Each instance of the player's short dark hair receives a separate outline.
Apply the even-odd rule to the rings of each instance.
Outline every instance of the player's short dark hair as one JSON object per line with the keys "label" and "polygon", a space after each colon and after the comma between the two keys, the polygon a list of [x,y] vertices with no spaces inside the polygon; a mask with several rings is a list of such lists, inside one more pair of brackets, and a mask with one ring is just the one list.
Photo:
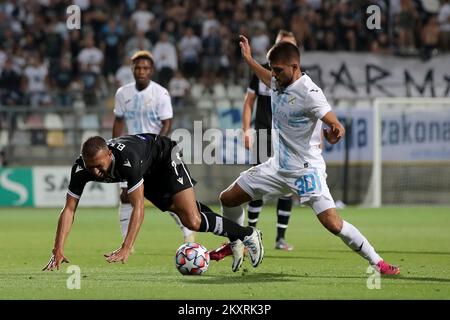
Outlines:
{"label": "player's short dark hair", "polygon": [[272,47],[267,54],[267,59],[270,63],[277,62],[281,62],[300,61],[300,52],[297,46],[289,42],[285,41],[281,41],[272,46]]}
{"label": "player's short dark hair", "polygon": [[145,50],[141,50],[134,53],[131,58],[132,64],[134,64],[140,59],[145,59],[151,61],[152,65],[154,65],[154,60],[153,56],[150,51]]}
{"label": "player's short dark hair", "polygon": [[100,136],[92,136],[85,140],[81,148],[81,154],[83,158],[92,158],[101,150],[106,149],[108,148],[106,142],[104,138]]}
{"label": "player's short dark hair", "polygon": [[293,32],[283,29],[280,29],[277,34],[277,38],[280,37],[291,37],[295,38],[295,36]]}

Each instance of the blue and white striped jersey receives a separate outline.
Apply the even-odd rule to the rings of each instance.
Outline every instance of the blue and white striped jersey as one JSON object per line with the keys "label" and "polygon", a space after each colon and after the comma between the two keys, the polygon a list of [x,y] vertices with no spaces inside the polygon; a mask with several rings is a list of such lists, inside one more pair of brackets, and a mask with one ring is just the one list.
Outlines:
{"label": "blue and white striped jersey", "polygon": [[277,89],[275,78],[272,78],[271,89],[272,127],[274,131],[272,134],[272,138],[274,150],[274,155],[271,161],[277,169],[291,170],[301,169],[306,167],[325,168],[325,163],[321,153],[320,147],[322,122],[320,119],[332,110],[322,91],[311,79],[308,75],[302,73],[301,77],[282,91]]}
{"label": "blue and white striped jersey", "polygon": [[115,100],[115,105],[114,112],[116,116],[125,119],[128,131],[128,134],[150,133],[159,134],[162,127],[162,120],[171,119],[173,116],[173,111],[170,96],[167,90],[156,82],[150,81],[149,85],[143,91],[138,91],[135,86],[135,82],[130,83],[119,88],[116,93]]}

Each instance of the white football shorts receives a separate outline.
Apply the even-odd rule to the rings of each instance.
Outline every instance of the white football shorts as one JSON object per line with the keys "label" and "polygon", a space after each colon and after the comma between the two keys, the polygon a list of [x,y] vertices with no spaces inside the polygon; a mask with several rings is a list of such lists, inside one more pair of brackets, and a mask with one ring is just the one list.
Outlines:
{"label": "white football shorts", "polygon": [[292,192],[300,197],[300,203],[308,205],[318,214],[330,208],[336,208],[335,203],[331,195],[326,182],[327,175],[324,169],[310,168],[299,169],[295,171],[279,170],[270,164],[270,160],[241,173],[235,182],[248,194],[255,200],[270,197],[280,196]]}

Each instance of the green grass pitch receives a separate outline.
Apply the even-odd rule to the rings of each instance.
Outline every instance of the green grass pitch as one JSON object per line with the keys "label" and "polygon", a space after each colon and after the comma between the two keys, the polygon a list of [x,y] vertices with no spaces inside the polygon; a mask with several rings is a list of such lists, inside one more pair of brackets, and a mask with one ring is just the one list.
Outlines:
{"label": "green grass pitch", "polygon": [[[182,235],[170,216],[151,208],[146,208],[146,216],[135,246],[136,251],[129,259],[128,264],[108,264],[102,255],[119,247],[120,239],[117,208],[103,209],[78,209],[73,227],[66,244],[65,254],[71,262],[58,271],[48,272],[40,271],[49,259],[60,209],[0,208],[0,299],[246,299],[294,299],[450,299],[450,209],[443,207],[389,207],[378,209],[349,208],[339,211],[342,217],[358,227],[387,261],[401,266],[401,277],[381,278],[380,289],[368,289],[367,262],[346,247],[340,239],[330,234],[320,225],[310,208],[294,207],[286,237],[296,248],[291,252],[281,252],[273,249],[274,243],[276,218],[273,207],[265,207],[260,217],[259,226],[262,230],[266,253],[263,263],[257,268],[253,268],[248,260],[244,261],[243,268],[237,273],[231,272],[231,256],[220,262],[212,261],[206,274],[199,276],[181,276],[174,266],[174,253],[182,241]],[[65,272],[71,264],[81,267],[81,289],[69,290],[65,284],[70,274]],[[225,238],[203,233],[197,235],[197,240],[211,250],[218,246]]]}

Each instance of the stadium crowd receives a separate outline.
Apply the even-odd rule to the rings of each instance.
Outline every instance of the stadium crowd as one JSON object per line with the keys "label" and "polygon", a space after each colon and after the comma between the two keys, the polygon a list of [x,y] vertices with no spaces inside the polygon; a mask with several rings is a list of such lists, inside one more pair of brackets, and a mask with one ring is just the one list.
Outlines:
{"label": "stadium crowd", "polygon": [[[178,96],[186,93],[190,83],[200,82],[208,86],[218,82],[246,85],[248,74],[238,46],[238,34],[249,36],[254,56],[262,62],[278,31],[284,29],[294,32],[303,50],[350,51],[415,56],[427,59],[450,49],[450,0],[329,0],[238,0],[218,1],[196,0],[160,0],[150,1],[128,0],[38,0],[34,1],[10,0],[0,4],[0,71],[1,105],[27,105],[34,107],[54,104],[70,108],[75,98],[81,96],[86,105],[96,105],[101,97],[110,96],[118,86],[133,81],[128,59],[135,51],[142,49],[151,50],[155,59],[155,80]],[[66,8],[74,3],[81,8],[81,30],[68,30]],[[381,10],[381,29],[370,30],[367,26],[367,7],[375,3]]]}

